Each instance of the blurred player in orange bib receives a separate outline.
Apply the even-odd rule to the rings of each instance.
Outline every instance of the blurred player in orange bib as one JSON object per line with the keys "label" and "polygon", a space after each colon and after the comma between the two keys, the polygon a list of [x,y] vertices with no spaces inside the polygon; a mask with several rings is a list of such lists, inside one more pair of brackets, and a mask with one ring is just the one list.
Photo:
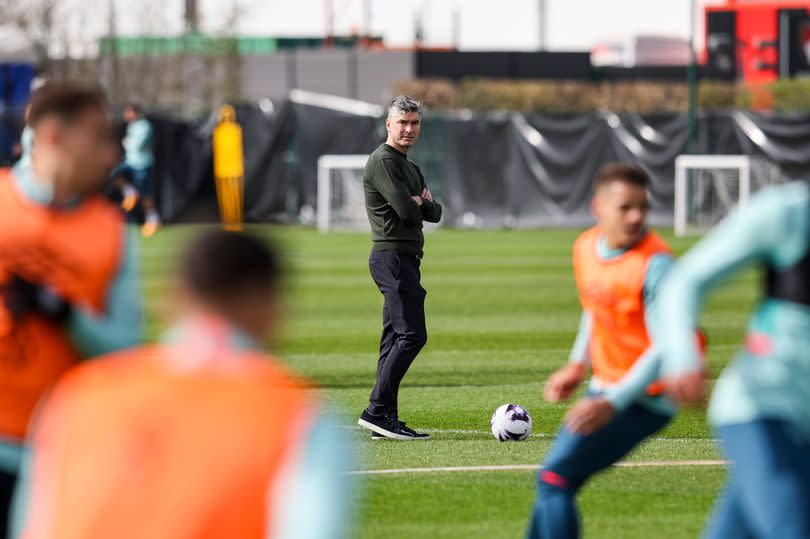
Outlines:
{"label": "blurred player in orange bib", "polygon": [[277,359],[261,354],[260,347],[277,323],[279,261],[258,238],[219,230],[205,235],[193,243],[183,263],[182,321],[165,336],[162,343],[108,356],[84,365],[67,374],[43,406],[33,431],[31,460],[21,480],[18,511],[25,539],[145,538],[158,539],[343,538],[348,509],[347,476],[343,473],[347,455],[335,428],[324,419],[317,399],[307,384],[288,372]]}
{"label": "blurred player in orange bib", "polygon": [[48,83],[35,91],[27,114],[33,135],[35,150],[9,172],[0,175],[0,516],[0,537],[7,528],[5,521],[31,415],[40,399],[77,361],[137,344],[141,340],[139,303],[132,242],[117,209],[101,197],[100,190],[115,160],[116,150],[103,94],[99,90],[67,82]]}
{"label": "blurred player in orange bib", "polygon": [[597,177],[592,208],[598,225],[586,231],[575,242],[573,253],[574,272],[583,313],[569,363],[551,376],[545,388],[545,399],[555,403],[568,399],[585,379],[589,364],[593,374],[587,396],[570,409],[539,475],[538,492],[528,534],[529,539],[572,539],[580,536],[580,521],[576,503],[576,493],[591,476],[616,462],[643,440],[666,426],[675,411],[673,405],[661,395],[662,387],[657,383],[659,360],[650,338],[650,328],[655,324],[655,299],[663,277],[673,262],[669,248],[659,236],[646,229],[649,178],[645,171],[633,165],[616,164],[604,167]]}

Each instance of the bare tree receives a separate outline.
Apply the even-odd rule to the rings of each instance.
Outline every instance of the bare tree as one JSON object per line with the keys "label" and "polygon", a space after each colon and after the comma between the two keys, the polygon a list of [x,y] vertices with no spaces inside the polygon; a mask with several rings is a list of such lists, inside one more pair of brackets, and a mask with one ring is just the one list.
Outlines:
{"label": "bare tree", "polygon": [[[138,100],[153,106],[167,107],[189,116],[195,116],[208,111],[221,102],[240,97],[241,65],[237,41],[231,34],[245,12],[243,5],[237,0],[232,0],[223,17],[213,25],[212,40],[192,31],[176,37],[168,37],[171,25],[162,0],[143,0],[137,17],[140,27],[137,34],[146,37],[152,36],[156,39],[141,40],[146,49],[139,51],[131,51],[120,58],[120,97]],[[175,47],[165,47],[170,42]]]}
{"label": "bare tree", "polygon": [[[177,78],[182,76],[167,49],[161,46],[166,44],[165,38],[169,32],[169,22],[165,4],[162,0],[142,0],[136,9],[129,12],[139,24],[135,32],[140,39],[136,42],[140,47],[126,51],[125,55],[119,59],[119,97],[123,100],[136,100],[150,105],[162,103],[177,85]],[[111,36],[113,42],[118,36]]]}
{"label": "bare tree", "polygon": [[[206,49],[198,47],[199,40],[205,38],[195,33],[177,34],[181,21],[171,20],[164,0],[96,0],[92,2],[81,0],[0,0],[0,20],[14,23],[26,31],[42,52],[41,68],[47,77],[91,79],[105,84],[113,101],[138,100],[149,106],[168,107],[192,116],[207,111],[223,101],[239,99],[241,87],[241,62],[237,40],[232,33],[246,12],[243,1],[231,0],[216,21],[209,20],[207,25],[215,38]],[[129,36],[137,39],[126,41],[122,39],[119,30],[123,26]],[[106,37],[106,47],[100,47],[100,40]],[[130,49],[122,50],[121,43],[128,43]]]}
{"label": "bare tree", "polygon": [[54,11],[59,0],[0,0],[0,20],[17,26],[24,30],[38,47],[42,61],[47,60],[47,52],[50,45],[50,38],[54,25]]}
{"label": "bare tree", "polygon": [[32,38],[41,43],[47,43],[47,37],[53,25],[53,14],[58,0],[0,0],[0,20],[16,25],[27,31]]}
{"label": "bare tree", "polygon": [[224,38],[224,51],[219,51],[220,75],[219,80],[214,91],[214,99],[212,100],[220,103],[224,101],[237,100],[241,97],[241,71],[242,67],[241,56],[238,45],[238,39],[234,34],[234,30],[245,15],[247,8],[237,0],[233,0],[215,32]]}
{"label": "bare tree", "polygon": [[83,58],[92,53],[96,45],[97,34],[94,30],[93,19],[94,7],[88,3],[77,0],[0,0],[0,20],[13,24],[25,31],[35,44],[39,52],[38,70],[47,77],[94,79],[98,79],[98,69],[95,61],[78,60],[74,61],[64,60],[70,58]]}

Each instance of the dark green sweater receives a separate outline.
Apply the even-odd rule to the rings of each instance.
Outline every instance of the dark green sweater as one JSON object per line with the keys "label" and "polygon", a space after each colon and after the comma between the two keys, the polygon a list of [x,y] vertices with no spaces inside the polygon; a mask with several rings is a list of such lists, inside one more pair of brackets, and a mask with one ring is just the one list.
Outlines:
{"label": "dark green sweater", "polygon": [[364,171],[363,180],[366,208],[371,227],[374,250],[393,250],[420,257],[423,253],[424,238],[422,230],[423,221],[438,223],[443,209],[437,202],[423,201],[421,207],[410,197],[421,195],[425,182],[420,170],[407,156],[384,143],[370,155]]}

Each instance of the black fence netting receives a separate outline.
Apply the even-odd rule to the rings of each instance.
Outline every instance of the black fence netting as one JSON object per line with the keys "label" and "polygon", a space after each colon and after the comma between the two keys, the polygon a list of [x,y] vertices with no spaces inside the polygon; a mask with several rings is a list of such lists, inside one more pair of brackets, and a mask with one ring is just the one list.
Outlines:
{"label": "black fence netting", "polygon": [[[556,116],[499,112],[476,114],[464,112],[428,113],[423,118],[421,136],[409,157],[419,164],[433,190],[445,207],[445,223],[451,226],[579,226],[591,222],[589,207],[592,179],[599,168],[610,161],[630,161],[643,167],[651,174],[652,222],[662,224],[672,223],[675,157],[687,150],[687,116],[676,114],[646,116],[605,112]],[[302,208],[317,205],[317,157],[326,154],[368,154],[385,140],[384,118],[286,101],[269,106],[237,105],[237,118],[243,130],[245,161],[245,217],[248,222],[297,222]],[[219,220],[213,179],[211,135],[216,119],[192,123],[152,114],[156,162],[153,175],[160,210],[168,222],[213,221]],[[702,114],[697,118],[696,154],[753,154],[770,160],[789,178],[810,177],[810,115],[773,116],[735,110]]]}

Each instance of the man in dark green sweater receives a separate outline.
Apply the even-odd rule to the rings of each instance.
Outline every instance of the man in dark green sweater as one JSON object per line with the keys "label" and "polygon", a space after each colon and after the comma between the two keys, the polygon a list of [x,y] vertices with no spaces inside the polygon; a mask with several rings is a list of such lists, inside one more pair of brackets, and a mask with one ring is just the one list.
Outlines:
{"label": "man in dark green sweater", "polygon": [[369,158],[364,171],[363,180],[366,206],[372,232],[373,247],[369,262],[371,275],[384,298],[382,333],[375,386],[371,394],[368,408],[363,412],[357,424],[372,430],[372,439],[386,438],[404,440],[427,439],[429,434],[416,432],[399,420],[397,398],[400,383],[414,359],[427,341],[424,305],[426,292],[421,285],[420,261],[423,255],[424,238],[422,228],[423,221],[438,223],[443,209],[434,199],[419,168],[407,158],[407,153],[416,141],[420,130],[421,113],[419,103],[408,96],[399,96],[391,103],[386,121],[388,139]]}

